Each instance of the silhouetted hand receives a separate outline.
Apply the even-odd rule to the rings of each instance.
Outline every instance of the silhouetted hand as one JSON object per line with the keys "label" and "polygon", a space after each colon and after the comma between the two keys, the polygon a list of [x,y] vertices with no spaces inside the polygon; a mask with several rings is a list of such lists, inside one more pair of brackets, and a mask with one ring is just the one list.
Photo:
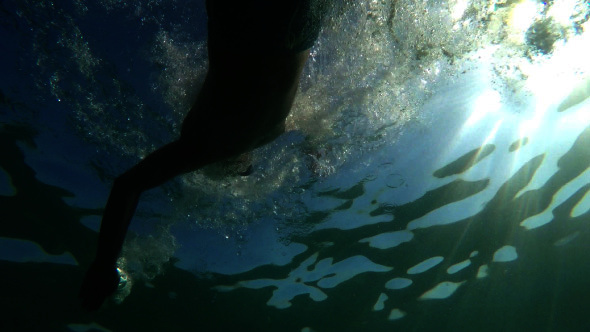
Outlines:
{"label": "silhouetted hand", "polygon": [[114,293],[117,289],[119,281],[119,275],[115,266],[102,264],[94,262],[87,272],[80,290],[79,295],[82,307],[88,310],[93,311],[99,309],[105,300]]}

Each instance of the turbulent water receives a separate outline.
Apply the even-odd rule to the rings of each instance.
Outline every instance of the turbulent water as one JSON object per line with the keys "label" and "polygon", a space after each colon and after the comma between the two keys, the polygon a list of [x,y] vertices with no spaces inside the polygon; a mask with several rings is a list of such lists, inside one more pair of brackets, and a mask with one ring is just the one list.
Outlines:
{"label": "turbulent water", "polygon": [[590,209],[590,39],[590,3],[582,1],[422,1],[396,0],[336,2],[309,57],[285,135],[253,154],[254,172],[248,177],[224,176],[221,164],[187,175],[143,195],[119,264],[130,275],[127,285],[105,308],[94,314],[81,312],[74,300],[84,271],[92,256],[100,217],[113,178],[158,147],[175,138],[206,72],[206,13],[203,1],[21,1],[0,1],[0,77],[0,206],[3,216],[0,225],[1,307],[11,317],[0,323],[0,330],[137,331],[398,331],[586,331],[590,292],[588,256]]}

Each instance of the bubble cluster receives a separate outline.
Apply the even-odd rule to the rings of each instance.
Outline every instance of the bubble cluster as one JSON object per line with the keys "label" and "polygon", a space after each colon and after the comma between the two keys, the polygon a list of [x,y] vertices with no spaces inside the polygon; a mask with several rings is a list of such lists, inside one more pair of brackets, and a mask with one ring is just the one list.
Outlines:
{"label": "bubble cluster", "polygon": [[[239,229],[262,217],[272,215],[281,223],[304,219],[306,209],[300,198],[303,191],[314,183],[337,172],[345,165],[361,164],[364,155],[386,144],[391,144],[407,123],[420,121],[420,107],[436,87],[452,80],[465,56],[481,47],[487,27],[486,20],[494,9],[486,2],[409,1],[347,1],[334,6],[310,55],[291,114],[287,121],[290,135],[254,153],[255,172],[248,177],[228,177],[224,179],[211,179],[200,172],[184,177],[182,205],[186,207],[180,214],[205,227]],[[190,93],[188,84],[198,71],[186,69],[196,67],[183,53],[187,46],[177,44],[173,48],[166,35],[161,33],[158,42],[159,61],[169,64],[161,75],[162,86],[166,86],[165,98],[174,108],[185,107]]]}
{"label": "bubble cluster", "polygon": [[180,132],[180,124],[194,102],[199,87],[204,80],[207,68],[206,47],[205,43],[201,41],[192,41],[182,42],[176,41],[171,32],[160,30],[155,37],[152,53],[152,60],[160,70],[157,81],[152,87],[153,92],[161,94],[164,101],[168,106],[171,112],[168,116],[173,124],[174,132],[177,136]]}
{"label": "bubble cluster", "polygon": [[154,278],[162,272],[165,264],[168,263],[177,247],[177,245],[174,237],[167,228],[161,228],[157,233],[146,236],[139,236],[131,235],[125,242],[122,252],[122,257],[118,260],[118,267],[130,274],[134,279],[148,281]]}
{"label": "bubble cluster", "polygon": [[[526,80],[543,70],[545,66],[573,41],[581,38],[582,34],[588,30],[588,20],[590,16],[590,7],[587,2],[575,0],[562,0],[546,2],[532,0],[510,1],[499,0],[494,2],[485,19],[486,25],[485,35],[480,48],[487,48],[489,62],[493,67],[499,81],[498,89],[502,91],[501,85],[505,86],[504,90],[508,90],[503,96],[518,100],[525,99],[531,92],[538,93],[526,86]],[[571,59],[560,64],[564,72],[576,72],[582,75],[587,75],[587,70],[579,67]],[[585,52],[585,50],[575,51],[568,50],[568,54],[574,53]]]}
{"label": "bubble cluster", "polygon": [[341,13],[333,16],[325,27],[312,53],[292,115],[289,120],[290,126],[307,133],[312,141],[322,148],[329,147],[334,155],[333,161],[336,168],[351,158],[392,142],[403,125],[418,118],[421,105],[437,85],[449,79],[455,60],[477,47],[478,36],[482,34],[482,24],[475,22],[474,14],[463,14],[461,23],[450,18],[449,3],[442,1],[362,1],[349,3]]}

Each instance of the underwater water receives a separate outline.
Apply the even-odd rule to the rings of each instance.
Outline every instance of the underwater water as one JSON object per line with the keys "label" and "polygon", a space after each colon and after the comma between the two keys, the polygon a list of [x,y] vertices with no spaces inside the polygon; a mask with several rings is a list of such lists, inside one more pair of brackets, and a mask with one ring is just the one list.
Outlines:
{"label": "underwater water", "polygon": [[341,2],[334,6],[311,52],[285,135],[253,153],[254,172],[248,177],[223,176],[216,166],[183,176],[143,195],[119,263],[129,278],[126,285],[96,313],[81,311],[76,298],[85,270],[93,258],[100,219],[113,179],[150,152],[175,138],[207,69],[205,1],[156,0],[96,1],[4,0],[0,2],[0,174],[0,331],[586,331],[590,326],[590,76],[590,5],[587,1],[377,0]]}

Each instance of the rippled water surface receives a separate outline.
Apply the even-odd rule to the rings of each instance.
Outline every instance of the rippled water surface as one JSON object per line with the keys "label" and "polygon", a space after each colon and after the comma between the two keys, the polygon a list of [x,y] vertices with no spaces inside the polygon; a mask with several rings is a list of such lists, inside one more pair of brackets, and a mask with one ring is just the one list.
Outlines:
{"label": "rippled water surface", "polygon": [[175,138],[206,72],[206,13],[203,1],[76,1],[0,1],[0,109],[0,266],[2,331],[585,331],[589,325],[590,161],[590,5],[584,1],[389,0],[336,2],[310,55],[285,135],[253,153],[254,172],[248,177],[226,176],[218,165],[180,177],[143,195],[119,264],[129,277],[126,287],[97,313],[81,312],[75,298],[85,269],[93,257],[100,219],[113,178],[158,147]]}

